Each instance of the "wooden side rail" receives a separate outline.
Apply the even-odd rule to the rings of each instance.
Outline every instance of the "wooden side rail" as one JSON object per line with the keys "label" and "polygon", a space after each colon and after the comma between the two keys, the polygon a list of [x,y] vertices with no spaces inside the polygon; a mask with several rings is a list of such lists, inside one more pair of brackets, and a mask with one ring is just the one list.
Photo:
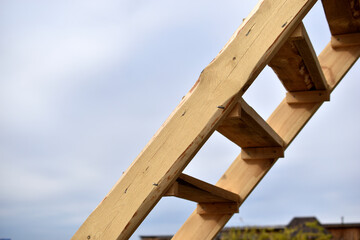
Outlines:
{"label": "wooden side rail", "polygon": [[[244,201],[261,180],[271,168],[276,161],[264,161],[261,159],[257,160],[247,161],[238,156],[229,168],[220,179],[216,185],[222,188],[227,189],[239,194]],[[293,140],[321,105],[323,103],[314,103],[300,104],[296,107],[293,107],[283,100],[267,121],[272,128],[283,138],[287,148]],[[334,89],[346,73],[360,56],[360,47],[346,48],[339,50],[335,50],[329,44],[318,57],[325,74],[330,92]],[[206,240],[213,239],[216,235],[225,225],[233,215],[232,214],[212,215],[203,216],[194,211],[188,219],[175,235],[172,239],[175,240],[189,239]]]}
{"label": "wooden side rail", "polygon": [[[270,169],[324,101],[328,100],[331,92],[360,55],[360,46],[356,44],[360,28],[360,8],[358,0],[322,0],[332,35],[340,42],[340,48],[333,48],[330,43],[320,55],[318,60],[301,21],[317,0],[261,0],[250,15],[241,25],[215,59],[203,70],[194,86],[107,195],[73,236],[71,240],[127,240],[152,209],[163,196],[175,196],[197,202],[197,208],[172,239],[213,239]],[[215,186],[181,173],[215,130],[222,134],[242,148],[242,152],[234,161]],[[267,64],[272,67],[289,93],[266,122],[249,106],[240,98]]]}

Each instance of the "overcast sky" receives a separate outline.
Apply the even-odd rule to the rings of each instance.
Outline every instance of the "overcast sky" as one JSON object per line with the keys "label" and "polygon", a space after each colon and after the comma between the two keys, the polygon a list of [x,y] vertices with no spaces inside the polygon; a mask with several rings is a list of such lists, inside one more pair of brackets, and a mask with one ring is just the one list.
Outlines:
{"label": "overcast sky", "polygon": [[[214,58],[258,1],[153,0],[52,1],[42,0],[1,0],[0,6],[0,237],[15,240],[58,240],[69,239],[103,198],[196,81],[203,68]],[[346,222],[360,222],[360,176],[359,172],[360,100],[360,66],[357,62],[331,96],[331,102],[324,104],[286,151],[284,159],[280,159],[230,221],[228,225],[265,225],[286,224],[295,216],[315,216],[323,223],[339,223],[342,215]],[[214,184],[240,152],[239,148],[216,132],[184,171],[188,174]],[[138,235],[173,234],[196,207],[194,203],[172,198],[165,198],[158,204],[131,239],[139,239]],[[244,96],[247,102],[266,119],[285,96],[284,88],[271,70],[267,67]],[[319,2],[304,21],[316,52],[320,53],[330,39],[321,4]]]}

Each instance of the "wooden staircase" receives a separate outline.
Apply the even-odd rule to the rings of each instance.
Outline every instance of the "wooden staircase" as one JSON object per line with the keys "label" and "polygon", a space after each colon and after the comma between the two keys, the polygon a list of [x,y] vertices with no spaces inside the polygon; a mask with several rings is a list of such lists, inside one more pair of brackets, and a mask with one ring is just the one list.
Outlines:
{"label": "wooden staircase", "polygon": [[[197,202],[197,208],[172,239],[213,239],[232,216],[278,159],[284,157],[284,151],[323,103],[330,100],[330,94],[360,55],[360,0],[322,0],[332,36],[331,41],[317,58],[302,20],[315,3],[315,0],[263,0],[258,4],[250,15],[241,25],[220,53],[203,71],[194,86],[108,194],[74,235],[72,240],[103,240],[128,239],[161,198],[167,196],[173,196]],[[241,148],[241,153],[219,180],[215,186],[181,173],[186,166],[215,130],[219,132]],[[241,97],[267,64],[273,69],[288,92],[285,97],[266,122]]]}

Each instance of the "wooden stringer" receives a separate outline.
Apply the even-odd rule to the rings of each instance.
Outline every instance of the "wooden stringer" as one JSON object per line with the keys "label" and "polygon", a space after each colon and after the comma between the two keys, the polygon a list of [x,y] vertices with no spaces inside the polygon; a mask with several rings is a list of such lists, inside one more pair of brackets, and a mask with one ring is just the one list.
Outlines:
{"label": "wooden stringer", "polygon": [[[250,15],[240,26],[220,53],[203,71],[194,86],[104,199],[91,214],[75,234],[72,240],[113,240],[128,239],[152,209],[163,196],[174,196],[197,202],[197,208],[172,239],[213,239],[224,226],[264,176],[278,159],[284,156],[284,151],[324,101],[329,101],[330,94],[346,73],[360,56],[360,0],[322,0],[323,5],[332,36],[331,41],[317,58],[302,22],[304,17],[317,0],[263,0],[258,4]],[[181,173],[193,157],[215,130],[218,131],[241,148],[241,153],[234,161],[215,186]],[[267,64],[273,69],[288,92],[285,97],[266,122],[241,97],[262,70]]]}

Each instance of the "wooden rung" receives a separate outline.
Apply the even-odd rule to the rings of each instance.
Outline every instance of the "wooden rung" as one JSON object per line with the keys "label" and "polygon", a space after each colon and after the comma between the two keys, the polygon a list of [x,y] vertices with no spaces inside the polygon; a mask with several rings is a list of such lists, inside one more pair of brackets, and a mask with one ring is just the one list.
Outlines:
{"label": "wooden rung", "polygon": [[251,147],[283,147],[283,141],[273,129],[258,115],[256,111],[249,106],[242,98],[238,103],[225,119],[219,126],[217,130],[223,135],[242,148]]}
{"label": "wooden rung", "polygon": [[345,1],[335,0],[322,0],[322,2],[327,20],[329,25],[330,29],[332,35],[339,35],[355,33],[360,33],[360,11],[359,0],[349,0]]}
{"label": "wooden rung", "polygon": [[300,92],[287,92],[286,95],[286,100],[288,104],[292,104],[309,103],[314,103],[319,102],[330,101],[330,95],[329,91],[304,91]]}
{"label": "wooden rung", "polygon": [[197,206],[197,213],[201,215],[212,214],[231,214],[238,213],[239,211],[239,204],[237,203],[199,203]]}
{"label": "wooden rung", "polygon": [[352,34],[334,35],[331,39],[331,44],[333,48],[339,48],[356,46],[360,45],[360,33],[352,33]]}
{"label": "wooden rung", "polygon": [[325,78],[312,45],[303,24],[301,23],[280,49],[276,55],[272,59],[269,64],[281,81],[286,89],[290,92],[296,91],[317,90],[326,90],[327,86]]}
{"label": "wooden rung", "polygon": [[264,148],[242,148],[241,154],[241,158],[245,160],[252,159],[276,159],[284,157],[284,149],[281,147],[268,147]]}
{"label": "wooden rung", "polygon": [[[245,200],[250,195],[258,184],[273,166],[274,161],[265,161],[261,160],[245,161],[240,157],[236,158],[234,162],[219,180],[217,186],[230,188],[237,193]],[[267,121],[286,142],[286,148],[292,142],[317,110],[319,109],[320,104],[306,104],[309,106],[303,106],[298,108],[290,106],[283,100],[278,107],[269,118]],[[360,56],[360,48],[350,48],[342,50],[335,50],[328,44],[319,57],[319,61],[325,70],[331,92],[334,89]],[[200,217],[195,210],[185,223],[176,234],[172,240],[193,239],[203,240],[208,239],[213,239],[216,235],[233,216],[229,214]]]}
{"label": "wooden rung", "polygon": [[164,196],[175,196],[184,199],[200,203],[234,203],[238,204],[241,200],[238,194],[236,194],[219,187],[212,185],[192,177],[185,174],[181,174],[174,184],[169,188],[167,192]]}

